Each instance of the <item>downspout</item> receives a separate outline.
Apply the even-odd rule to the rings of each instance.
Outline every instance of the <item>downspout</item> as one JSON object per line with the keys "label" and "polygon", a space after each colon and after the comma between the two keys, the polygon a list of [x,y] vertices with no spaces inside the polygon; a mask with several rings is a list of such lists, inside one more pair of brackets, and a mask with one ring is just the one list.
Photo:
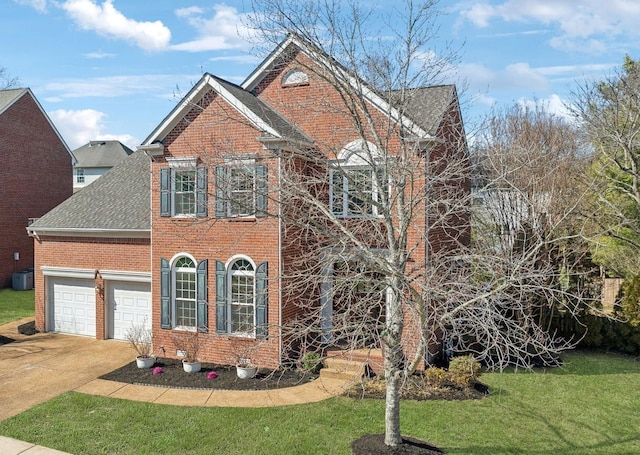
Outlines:
{"label": "downspout", "polygon": [[278,182],[278,239],[279,243],[278,248],[278,260],[279,264],[278,285],[279,292],[278,293],[278,330],[279,334],[278,339],[278,353],[279,351],[278,359],[279,365],[282,366],[283,349],[282,330],[283,321],[282,320],[282,287],[283,283],[282,281],[283,271],[282,248],[283,243],[282,238],[282,207],[281,180],[282,174],[281,161],[282,151],[279,152],[277,157],[278,167],[278,176],[277,174]]}

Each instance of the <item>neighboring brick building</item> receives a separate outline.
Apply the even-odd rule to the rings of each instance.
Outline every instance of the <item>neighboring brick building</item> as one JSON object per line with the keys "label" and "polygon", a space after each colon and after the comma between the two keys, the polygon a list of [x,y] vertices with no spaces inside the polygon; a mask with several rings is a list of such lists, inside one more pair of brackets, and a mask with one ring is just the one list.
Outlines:
{"label": "neighboring brick building", "polygon": [[[202,340],[201,359],[218,363],[231,363],[235,343],[261,340],[258,355],[261,367],[276,367],[283,361],[283,348],[279,330],[301,312],[295,296],[284,291],[283,285],[304,254],[316,254],[317,262],[327,264],[327,277],[334,275],[334,259],[312,249],[300,235],[300,231],[281,217],[268,216],[278,212],[273,195],[283,171],[281,156],[293,150],[324,157],[328,205],[333,214],[350,222],[353,201],[343,182],[334,181],[325,163],[355,168],[361,173],[365,167],[354,151],[363,145],[349,120],[337,110],[342,98],[308,68],[318,59],[294,38],[288,38],[239,86],[207,73],[151,134],[137,152],[30,228],[36,238],[37,266],[36,323],[41,330],[55,330],[109,338],[122,338],[121,309],[128,304],[129,321],[150,320],[154,345],[173,358],[178,355],[174,337],[199,331]],[[435,156],[450,153],[449,136],[463,134],[457,95],[453,85],[417,89],[410,119],[413,134],[428,142]],[[436,247],[447,232],[427,232],[427,215],[418,208],[415,212],[423,231],[410,233],[412,245],[424,244],[428,237]],[[330,323],[332,302],[315,288],[303,297],[329,310],[323,323]],[[369,90],[375,119],[383,121],[392,108]],[[425,264],[427,251],[424,246],[411,253],[414,264]],[[468,220],[460,220],[459,236],[468,237]],[[371,171],[364,171],[365,185],[372,185]],[[314,112],[310,107],[324,105],[323,112]],[[366,213],[364,219],[375,219],[375,212]],[[67,253],[62,258],[58,252],[63,245]],[[291,172],[305,160],[296,160]],[[131,223],[128,214],[135,215],[137,223]]]}
{"label": "neighboring brick building", "polygon": [[51,121],[38,102],[29,88],[0,90],[0,278],[0,288],[11,286],[13,273],[34,267],[33,241],[27,234],[26,228],[30,219],[40,217],[69,197],[72,193],[72,173],[73,157],[69,149]]}

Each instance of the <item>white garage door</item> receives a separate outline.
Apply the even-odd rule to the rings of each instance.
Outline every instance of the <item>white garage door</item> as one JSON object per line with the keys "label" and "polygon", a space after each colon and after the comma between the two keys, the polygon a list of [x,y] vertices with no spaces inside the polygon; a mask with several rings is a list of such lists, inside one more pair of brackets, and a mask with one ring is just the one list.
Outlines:
{"label": "white garage door", "polygon": [[142,282],[113,282],[108,285],[109,300],[110,304],[106,307],[111,309],[111,317],[112,325],[108,331],[111,338],[125,340],[127,331],[132,325],[140,325],[144,324],[147,329],[151,329],[151,300],[150,283]]}
{"label": "white garage door", "polygon": [[91,336],[95,337],[96,331],[96,311],[95,292],[92,280],[81,279],[77,278],[69,278],[51,277],[51,287],[53,298],[51,320],[53,323],[53,331],[58,332],[71,334]]}

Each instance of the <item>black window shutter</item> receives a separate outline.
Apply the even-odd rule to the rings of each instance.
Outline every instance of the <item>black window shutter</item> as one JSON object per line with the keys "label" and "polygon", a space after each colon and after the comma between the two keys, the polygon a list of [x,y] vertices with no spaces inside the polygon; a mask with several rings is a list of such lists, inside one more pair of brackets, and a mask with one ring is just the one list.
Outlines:
{"label": "black window shutter", "polygon": [[255,277],[256,279],[256,338],[266,338],[268,334],[268,319],[267,315],[268,303],[267,280],[267,262],[263,262],[257,266]]}
{"label": "black window shutter", "polygon": [[207,281],[208,261],[204,260],[197,265],[197,326],[199,332],[208,332],[208,301],[207,296],[208,292],[207,287]]}
{"label": "black window shutter", "polygon": [[216,260],[216,333],[227,333],[227,308],[226,285],[226,273],[225,264],[220,261]]}
{"label": "black window shutter", "polygon": [[196,217],[207,217],[208,213],[207,200],[207,173],[208,169],[205,167],[198,167],[196,170],[197,197],[196,200],[197,207],[196,208]]}
{"label": "black window shutter", "polygon": [[225,182],[226,178],[226,168],[223,166],[216,166],[215,171],[215,218],[224,218],[226,215],[226,203],[225,198],[226,190],[226,186]]}
{"label": "black window shutter", "polygon": [[171,277],[169,261],[164,258],[161,258],[161,272],[160,276],[161,288],[161,328],[166,329],[171,329],[171,321],[170,288],[170,283]]}
{"label": "black window shutter", "polygon": [[255,168],[255,173],[256,181],[255,179],[256,202],[256,216],[267,216],[267,165],[257,165]]}
{"label": "black window shutter", "polygon": [[160,216],[164,217],[171,216],[171,168],[162,168],[160,175]]}

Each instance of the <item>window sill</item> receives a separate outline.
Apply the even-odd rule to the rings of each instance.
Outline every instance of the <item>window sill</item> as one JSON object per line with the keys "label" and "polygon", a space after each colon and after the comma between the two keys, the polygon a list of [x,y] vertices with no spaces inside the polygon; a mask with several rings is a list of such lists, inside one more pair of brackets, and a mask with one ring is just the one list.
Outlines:
{"label": "window sill", "polygon": [[239,223],[257,222],[257,217],[253,216],[248,216],[246,217],[230,217],[226,219],[230,222],[241,222]]}

